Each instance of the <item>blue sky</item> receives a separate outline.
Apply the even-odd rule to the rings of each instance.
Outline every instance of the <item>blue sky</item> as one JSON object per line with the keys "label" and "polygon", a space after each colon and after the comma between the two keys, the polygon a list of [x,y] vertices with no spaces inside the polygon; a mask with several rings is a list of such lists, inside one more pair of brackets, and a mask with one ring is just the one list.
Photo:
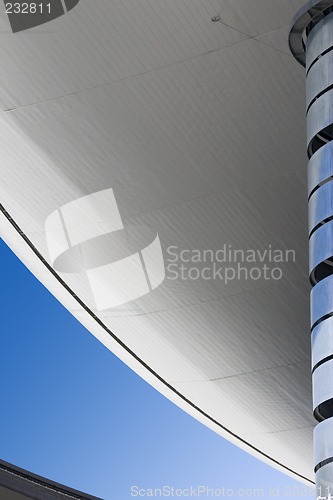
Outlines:
{"label": "blue sky", "polygon": [[[2,305],[0,347],[1,404],[0,423],[0,458],[49,478],[108,500],[123,500],[146,497],[131,495],[131,487],[139,487],[142,495],[145,489],[167,486],[179,489],[193,488],[194,493],[199,485],[219,490],[227,498],[239,496],[267,498],[279,497],[313,499],[314,495],[310,489],[257,460],[220,437],[175,406],[141,379],[101,344],[79,323],[61,305],[24,266],[0,239],[1,275],[1,301]],[[214,498],[205,494],[201,493],[200,498]]]}

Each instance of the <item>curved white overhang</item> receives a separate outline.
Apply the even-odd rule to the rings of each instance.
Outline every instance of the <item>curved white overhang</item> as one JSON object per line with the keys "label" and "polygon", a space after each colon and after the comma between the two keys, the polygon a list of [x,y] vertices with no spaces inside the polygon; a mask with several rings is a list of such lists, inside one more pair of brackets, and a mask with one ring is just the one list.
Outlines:
{"label": "curved white overhang", "polygon": [[[35,29],[12,35],[6,17],[0,18],[2,83],[0,89],[0,142],[2,151],[1,226],[3,238],[44,285],[103,343],[148,382],[190,414],[242,448],[303,481],[313,481],[312,452],[311,377],[307,261],[305,121],[304,73],[288,52],[288,25],[293,15],[302,5],[302,0],[228,0],[222,3],[215,0],[124,0],[90,2],[81,0],[71,12]],[[282,279],[234,279],[226,284],[219,279],[173,280],[168,273],[164,282],[136,300],[108,308],[97,303],[87,272],[55,270],[58,258],[71,248],[66,238],[82,238],[81,218],[63,218],[67,206],[92,195],[112,188],[123,227],[148,227],[159,239],[166,265],[170,246],[190,252],[228,248],[265,252],[268,248],[295,252],[296,259],[281,264]],[[50,249],[49,229],[57,234],[55,255]],[[212,16],[220,16],[220,21],[212,23]],[[84,210],[84,217],[90,219],[90,210]]]}

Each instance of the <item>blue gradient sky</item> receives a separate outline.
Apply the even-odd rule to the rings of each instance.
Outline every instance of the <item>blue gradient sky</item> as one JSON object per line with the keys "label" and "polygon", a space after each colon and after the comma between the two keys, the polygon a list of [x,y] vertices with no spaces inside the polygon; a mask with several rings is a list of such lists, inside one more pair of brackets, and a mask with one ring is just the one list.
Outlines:
{"label": "blue gradient sky", "polygon": [[[260,498],[294,498],[313,499],[314,493],[308,488],[255,459],[206,428],[166,399],[134,373],[102,345],[56,301],[0,239],[1,275],[1,301],[2,305],[0,347],[1,401],[0,424],[0,458],[64,484],[110,500],[123,500],[146,497],[131,496],[131,487],[152,488],[167,486],[186,488],[202,485],[224,490],[224,499],[241,495],[240,488],[249,489],[242,497],[259,498],[254,489],[264,490]],[[199,498],[214,498],[202,493]]]}

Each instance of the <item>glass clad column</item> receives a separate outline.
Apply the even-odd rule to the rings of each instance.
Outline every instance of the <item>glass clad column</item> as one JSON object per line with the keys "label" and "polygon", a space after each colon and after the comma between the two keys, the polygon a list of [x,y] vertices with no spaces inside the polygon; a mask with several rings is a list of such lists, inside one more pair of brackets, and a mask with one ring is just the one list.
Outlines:
{"label": "glass clad column", "polygon": [[306,97],[308,169],[309,219],[309,273],[312,286],[311,298],[312,385],[313,389],[313,413],[318,423],[314,432],[314,468],[316,479],[316,495],[319,500],[333,499],[333,140],[333,1],[317,1],[308,2],[296,16],[290,32],[289,42],[292,53],[300,63],[306,67]]}
{"label": "glass clad column", "polygon": [[309,234],[310,279],[313,286],[311,294],[311,313],[313,406],[315,418],[320,422],[314,430],[314,459],[316,478],[316,493],[318,498],[329,498],[333,493],[333,291],[333,181],[332,172],[333,144],[332,140],[333,122],[333,12],[326,12],[325,16],[310,30],[306,41],[307,133],[309,164],[308,163],[309,179]]}

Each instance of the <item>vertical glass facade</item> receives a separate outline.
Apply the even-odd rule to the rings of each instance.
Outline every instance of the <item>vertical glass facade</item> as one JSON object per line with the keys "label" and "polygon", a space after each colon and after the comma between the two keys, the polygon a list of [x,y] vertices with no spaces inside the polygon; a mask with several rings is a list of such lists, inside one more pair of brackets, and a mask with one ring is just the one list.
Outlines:
{"label": "vertical glass facade", "polygon": [[308,171],[309,219],[309,275],[312,286],[311,299],[312,384],[313,388],[313,413],[318,423],[314,432],[314,467],[316,478],[316,496],[321,500],[333,498],[333,140],[333,1],[310,1],[296,16],[290,34],[290,48],[297,60],[306,67],[306,99]]}

